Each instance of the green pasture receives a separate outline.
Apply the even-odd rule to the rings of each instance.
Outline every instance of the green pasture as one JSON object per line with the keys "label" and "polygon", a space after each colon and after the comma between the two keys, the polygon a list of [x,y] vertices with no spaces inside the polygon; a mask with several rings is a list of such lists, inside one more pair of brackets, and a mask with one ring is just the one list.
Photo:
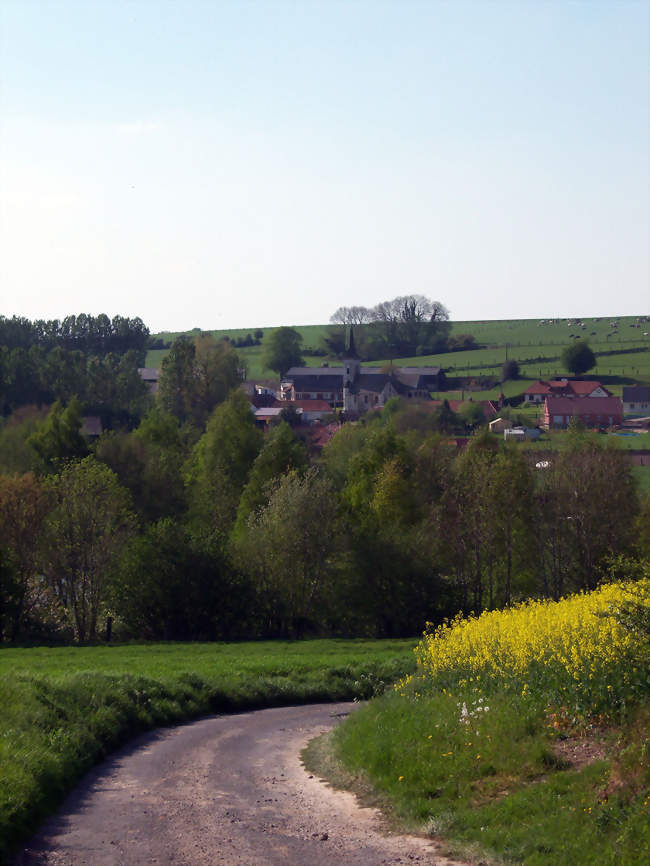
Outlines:
{"label": "green pasture", "polygon": [[[650,321],[641,321],[645,316],[611,317],[573,319],[561,318],[553,321],[538,319],[471,321],[452,321],[452,334],[472,333],[480,344],[503,346],[507,344],[514,346],[551,345],[563,346],[568,342],[570,334],[577,334],[593,343],[623,343],[629,340],[644,340],[649,344],[650,336],[644,339],[643,332],[650,332]],[[611,328],[611,322],[618,322],[618,328]],[[579,328],[579,321],[586,326]]]}
{"label": "green pasture", "polygon": [[134,644],[119,646],[0,648],[0,862],[5,862],[13,847],[35,830],[38,822],[56,807],[82,774],[108,753],[140,731],[211,713],[311,702],[366,698],[383,691],[385,685],[414,669],[413,640],[318,640],[297,642],[198,643]]}
{"label": "green pasture", "polygon": [[[541,320],[466,321],[450,323],[452,334],[472,333],[483,349],[402,358],[393,362],[402,366],[441,366],[449,376],[478,377],[499,377],[506,357],[519,362],[522,390],[537,379],[568,375],[560,360],[562,351],[575,336],[588,340],[597,358],[597,367],[590,372],[591,376],[599,378],[619,396],[624,385],[650,381],[650,336],[645,338],[644,333],[650,333],[650,322],[637,321],[637,317],[582,319],[585,329],[578,327],[573,320],[564,319],[550,324],[541,324]],[[326,325],[293,326],[303,337],[307,366],[321,366],[325,357],[308,355],[309,348],[317,349],[330,326]],[[273,372],[264,368],[261,363],[262,345],[237,349],[247,368],[248,379],[278,378]],[[217,338],[228,336],[232,339],[244,337],[257,331],[255,327],[247,329],[214,330],[210,332]],[[146,366],[160,367],[167,350],[149,350]],[[164,332],[153,336],[169,340],[178,337],[178,332]],[[388,359],[371,362],[376,366],[386,365]],[[274,328],[260,328],[267,336]],[[619,321],[616,329],[611,327],[611,321]],[[508,384],[509,390],[517,386]]]}
{"label": "green pasture", "polygon": [[248,675],[278,677],[323,670],[329,666],[358,665],[366,660],[373,664],[388,659],[408,660],[415,642],[411,640],[396,640],[392,641],[327,639],[304,641],[273,641],[230,643],[139,643],[116,645],[15,648],[7,647],[0,649],[0,676],[24,674],[52,677],[64,677],[81,672],[103,673],[113,675],[127,674],[150,677],[183,675],[190,672],[205,678],[244,678]]}

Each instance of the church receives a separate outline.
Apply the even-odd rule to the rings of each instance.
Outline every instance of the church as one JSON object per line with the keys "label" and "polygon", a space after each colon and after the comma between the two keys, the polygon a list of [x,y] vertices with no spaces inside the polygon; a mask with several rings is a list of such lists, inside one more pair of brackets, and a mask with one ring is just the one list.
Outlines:
{"label": "church", "polygon": [[349,346],[341,366],[330,366],[326,363],[320,367],[291,367],[282,378],[279,397],[283,400],[326,400],[333,409],[341,407],[349,418],[358,417],[370,409],[384,406],[389,399],[396,396],[414,399],[430,399],[430,392],[442,390],[444,386],[444,375],[439,367],[382,367],[363,365],[357,355],[354,344],[354,335],[351,328]]}

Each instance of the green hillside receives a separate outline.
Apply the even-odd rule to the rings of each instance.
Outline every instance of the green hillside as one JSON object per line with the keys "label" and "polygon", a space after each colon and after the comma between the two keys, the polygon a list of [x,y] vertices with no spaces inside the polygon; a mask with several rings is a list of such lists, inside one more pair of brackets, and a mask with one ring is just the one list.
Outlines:
{"label": "green hillside", "polygon": [[[440,365],[449,376],[476,377],[499,377],[505,357],[519,361],[522,379],[517,383],[508,383],[510,392],[518,393],[535,379],[567,374],[560,362],[561,351],[577,336],[588,340],[598,360],[597,367],[589,373],[599,378],[618,395],[624,385],[650,381],[650,335],[650,323],[645,316],[633,317],[576,319],[544,320],[534,319],[520,320],[460,321],[451,323],[451,335],[471,333],[482,347],[476,350],[453,352],[399,359],[403,365]],[[308,349],[322,349],[322,338],[328,331],[329,325],[294,326],[302,336],[307,365],[318,366],[323,363],[323,355],[310,355]],[[276,378],[274,372],[264,369],[261,363],[262,346],[251,346],[238,349],[248,371],[248,379]],[[252,328],[246,329],[223,329],[210,331],[217,339],[226,336],[236,340],[261,329],[266,337],[274,328]],[[159,367],[167,350],[156,349],[147,354],[147,366]],[[163,332],[152,336],[168,342],[179,336],[181,332]],[[386,360],[372,362],[380,367]]]}

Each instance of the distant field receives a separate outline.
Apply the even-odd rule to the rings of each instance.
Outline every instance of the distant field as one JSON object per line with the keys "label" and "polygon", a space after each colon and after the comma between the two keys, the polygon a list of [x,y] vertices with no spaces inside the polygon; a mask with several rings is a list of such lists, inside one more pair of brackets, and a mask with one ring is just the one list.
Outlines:
{"label": "distant field", "polygon": [[[588,339],[599,363],[589,374],[599,377],[618,395],[624,385],[650,381],[650,335],[650,322],[638,322],[636,317],[583,319],[584,329],[564,319],[552,324],[541,324],[540,320],[466,321],[452,322],[452,334],[472,333],[484,349],[404,358],[395,363],[414,366],[427,365],[441,366],[451,376],[498,376],[506,357],[517,360],[521,368],[520,384],[506,383],[506,396],[512,396],[537,379],[567,375],[559,360],[562,352],[575,335]],[[275,374],[261,366],[261,345],[238,350],[247,367],[249,379],[274,378]],[[329,326],[325,325],[293,326],[303,337],[305,349],[318,348]],[[216,337],[228,336],[234,339],[255,333],[256,328],[212,331]],[[159,367],[166,350],[151,350],[147,356],[147,366]],[[306,364],[317,367],[323,363],[323,356],[306,356]],[[154,335],[167,340],[175,338],[178,333],[165,333]],[[387,360],[372,362],[377,366],[383,366]],[[266,336],[274,328],[261,328]],[[618,328],[611,328],[612,321],[618,321]]]}

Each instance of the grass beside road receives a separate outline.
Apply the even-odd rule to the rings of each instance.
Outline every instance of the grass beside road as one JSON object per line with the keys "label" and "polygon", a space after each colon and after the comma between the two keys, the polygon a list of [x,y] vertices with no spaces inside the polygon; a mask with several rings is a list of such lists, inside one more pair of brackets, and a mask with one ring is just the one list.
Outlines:
{"label": "grass beside road", "polygon": [[316,640],[300,642],[269,642],[226,644],[148,644],[126,646],[5,648],[0,651],[0,863],[7,858],[12,848],[34,831],[39,821],[55,808],[79,778],[99,760],[140,731],[212,713],[312,702],[365,698],[382,691],[383,687],[414,668],[413,641]]}
{"label": "grass beside road", "polygon": [[[417,674],[356,712],[330,738],[347,772],[372,785],[397,817],[411,826],[448,841],[452,851],[491,862],[535,866],[566,864],[573,866],[645,866],[650,860],[650,630],[650,578],[636,583],[616,584],[559,602],[534,602],[442,626],[419,643]],[[305,757],[313,770],[318,763],[317,751]]]}

